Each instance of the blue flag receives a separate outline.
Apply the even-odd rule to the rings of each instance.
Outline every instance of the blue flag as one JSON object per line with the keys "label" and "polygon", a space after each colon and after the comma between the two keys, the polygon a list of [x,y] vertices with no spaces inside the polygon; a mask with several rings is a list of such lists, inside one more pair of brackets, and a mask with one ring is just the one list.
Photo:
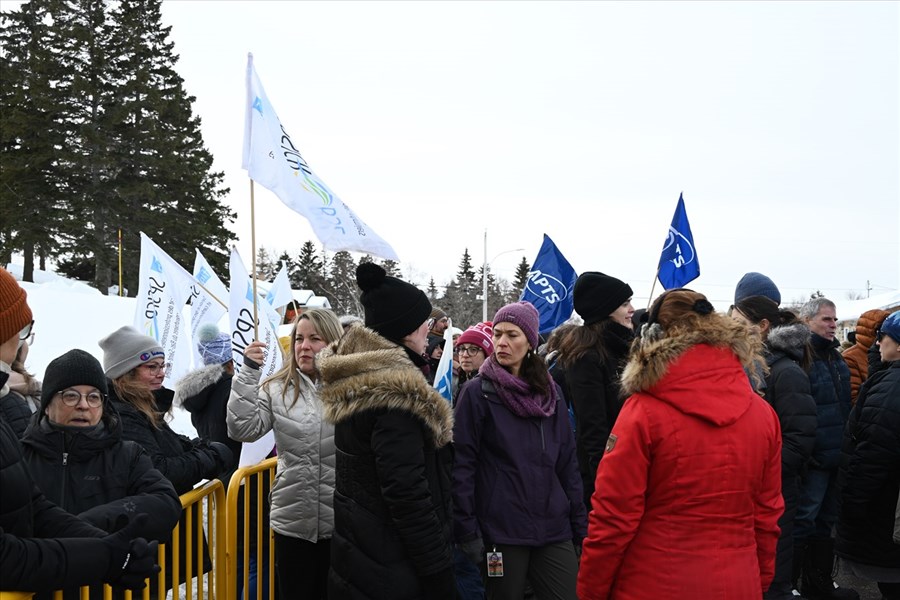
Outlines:
{"label": "blue flag", "polygon": [[677,207],[669,230],[668,235],[660,256],[658,278],[664,289],[680,288],[700,275],[700,269],[682,195],[680,195]]}
{"label": "blue flag", "polygon": [[573,302],[572,291],[577,278],[575,271],[550,238],[545,233],[542,245],[535,260],[524,289],[519,299],[529,302],[538,310],[540,317],[539,333],[543,334],[551,331],[569,319],[573,311]]}
{"label": "blue flag", "polygon": [[453,328],[451,319],[444,333],[444,351],[436,368],[434,380],[434,387],[448,402],[452,403],[453,350]]}

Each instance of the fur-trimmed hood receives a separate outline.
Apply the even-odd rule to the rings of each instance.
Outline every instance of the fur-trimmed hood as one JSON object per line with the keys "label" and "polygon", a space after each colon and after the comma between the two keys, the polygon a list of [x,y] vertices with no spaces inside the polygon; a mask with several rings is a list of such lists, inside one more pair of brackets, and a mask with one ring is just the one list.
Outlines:
{"label": "fur-trimmed hood", "polygon": [[436,447],[442,447],[452,441],[453,418],[449,404],[424,378],[421,371],[410,360],[403,348],[364,326],[353,326],[339,340],[322,351],[316,359],[324,385],[320,392],[327,421],[337,424],[361,412],[376,409],[403,410],[421,419],[432,433]]}
{"label": "fur-trimmed hood", "polygon": [[804,354],[804,346],[810,341],[810,329],[804,324],[799,322],[794,324],[778,326],[771,329],[767,338],[766,345],[770,355],[767,362],[771,366],[780,355],[784,355],[796,361],[802,361]]}
{"label": "fur-trimmed hood", "polygon": [[189,411],[202,410],[208,401],[213,387],[223,378],[228,375],[223,365],[209,365],[200,369],[190,372],[177,382],[175,386],[173,402],[175,406],[180,406]]}
{"label": "fur-trimmed hood", "polygon": [[719,315],[712,315],[692,330],[676,329],[656,339],[643,338],[640,346],[634,350],[623,372],[622,389],[625,396],[643,392],[671,405],[683,412],[722,426],[733,423],[747,410],[754,395],[744,368],[766,370],[761,354],[762,342],[743,325]]}

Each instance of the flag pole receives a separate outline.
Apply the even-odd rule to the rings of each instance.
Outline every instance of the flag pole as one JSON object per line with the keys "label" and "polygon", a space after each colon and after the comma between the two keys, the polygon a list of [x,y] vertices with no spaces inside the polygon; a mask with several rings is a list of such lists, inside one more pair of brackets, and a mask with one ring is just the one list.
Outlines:
{"label": "flag pole", "polygon": [[118,268],[119,274],[118,288],[119,286],[118,293],[119,297],[123,297],[123,281],[122,258],[122,232],[121,228],[118,228]]}
{"label": "flag pole", "polygon": [[226,304],[220,299],[216,296],[208,289],[195,278],[194,279],[194,283],[210,296],[214,300],[220,304],[223,307],[227,309],[230,307]]}
{"label": "flag pole", "polygon": [[652,283],[648,301],[647,309],[648,313],[653,299],[653,292],[655,288],[656,282],[657,284],[660,269],[658,267]]}
{"label": "flag pole", "polygon": [[252,252],[251,256],[252,266],[253,311],[254,329],[254,340],[258,340],[258,318],[257,301],[258,297],[257,288],[256,261],[255,224],[255,211],[254,188],[254,181],[250,179],[251,230],[251,246]]}

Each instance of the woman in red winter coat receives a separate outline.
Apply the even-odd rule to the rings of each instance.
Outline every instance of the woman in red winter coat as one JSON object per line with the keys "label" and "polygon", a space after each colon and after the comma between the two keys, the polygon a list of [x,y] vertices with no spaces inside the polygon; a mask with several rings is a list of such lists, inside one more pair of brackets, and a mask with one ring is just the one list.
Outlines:
{"label": "woman in red winter coat", "polygon": [[701,293],[680,289],[666,292],[654,302],[639,348],[631,357],[622,377],[623,392],[630,394],[612,430],[599,468],[578,578],[579,599],[654,600],[662,598],[728,598],[732,600],[758,600],[771,581],[779,532],[777,521],[784,508],[781,492],[781,438],[779,420],[770,406],[753,391],[744,370],[760,360],[760,340],[741,325],[717,313]]}

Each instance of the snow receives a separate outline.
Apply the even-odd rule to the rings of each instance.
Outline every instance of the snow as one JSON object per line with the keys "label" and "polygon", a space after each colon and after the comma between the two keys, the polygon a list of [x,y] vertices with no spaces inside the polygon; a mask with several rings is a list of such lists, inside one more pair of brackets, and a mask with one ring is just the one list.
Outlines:
{"label": "snow", "polygon": [[[51,272],[35,270],[34,283],[21,281],[23,265],[12,263],[5,266],[27,292],[27,301],[33,313],[35,338],[26,360],[26,369],[41,380],[47,365],[55,358],[74,348],[83,350],[95,356],[102,364],[103,354],[98,344],[100,339],[124,325],[132,325],[136,302],[135,298],[106,296],[86,283],[65,278]],[[189,413],[180,408],[173,408],[170,424],[172,429],[189,437],[197,437],[197,433],[191,422]]]}

